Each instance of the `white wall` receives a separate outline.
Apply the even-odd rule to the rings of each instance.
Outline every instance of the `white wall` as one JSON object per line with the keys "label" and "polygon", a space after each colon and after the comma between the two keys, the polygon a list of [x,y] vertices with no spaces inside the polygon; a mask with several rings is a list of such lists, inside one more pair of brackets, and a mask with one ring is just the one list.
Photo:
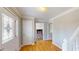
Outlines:
{"label": "white wall", "polygon": [[25,18],[27,19],[23,19],[23,45],[26,45],[33,44],[35,40],[35,35],[34,37],[35,33],[35,29],[34,26],[35,28],[34,24],[35,26],[34,19],[35,18]]}
{"label": "white wall", "polygon": [[51,22],[49,25],[50,33],[53,33],[53,24]]}
{"label": "white wall", "polygon": [[1,14],[0,17],[0,49],[2,48],[1,44],[2,46],[2,25]]}
{"label": "white wall", "polygon": [[[56,44],[60,47],[62,47],[63,39],[69,40],[71,36],[72,36],[74,32],[77,28],[79,25],[79,9],[76,10],[71,12],[59,17],[55,19],[54,19],[52,23],[53,23],[53,42]],[[78,35],[78,37],[79,37],[79,36]],[[72,43],[72,42],[71,41],[71,43]]]}
{"label": "white wall", "polygon": [[36,29],[44,29],[44,23],[36,23]]}
{"label": "white wall", "polygon": [[44,23],[44,40],[47,40],[47,23]]}
{"label": "white wall", "polygon": [[49,38],[50,34],[50,24],[46,22],[45,24],[44,22],[44,40],[52,40]]}
{"label": "white wall", "polygon": [[18,41],[19,43],[19,47],[21,47],[22,43],[22,19],[17,18],[16,21],[16,39],[20,40]]}
{"label": "white wall", "polygon": [[53,31],[53,24],[51,23],[49,23],[49,39],[52,40],[52,39],[53,35],[52,37]]}

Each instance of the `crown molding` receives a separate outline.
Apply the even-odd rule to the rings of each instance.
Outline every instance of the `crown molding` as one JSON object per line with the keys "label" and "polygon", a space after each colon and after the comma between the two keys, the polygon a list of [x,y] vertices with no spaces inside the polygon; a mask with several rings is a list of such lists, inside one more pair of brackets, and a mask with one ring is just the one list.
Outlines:
{"label": "crown molding", "polygon": [[49,21],[51,24],[54,19],[55,21],[55,19],[65,15],[78,9],[79,9],[78,7],[73,7],[75,8],[72,8],[64,12],[63,12],[56,16],[50,19]]}
{"label": "crown molding", "polygon": [[21,18],[22,18],[22,16],[20,12],[14,7],[3,7],[3,9],[5,9],[11,13],[11,14],[16,15]]}

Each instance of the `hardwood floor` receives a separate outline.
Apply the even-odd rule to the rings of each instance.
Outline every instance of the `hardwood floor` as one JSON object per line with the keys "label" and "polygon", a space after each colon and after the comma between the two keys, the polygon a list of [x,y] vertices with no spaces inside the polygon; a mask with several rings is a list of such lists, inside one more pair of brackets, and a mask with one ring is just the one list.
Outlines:
{"label": "hardwood floor", "polygon": [[61,51],[61,49],[56,46],[54,44],[53,45],[51,40],[39,40],[33,45],[26,45],[21,48],[20,51]]}

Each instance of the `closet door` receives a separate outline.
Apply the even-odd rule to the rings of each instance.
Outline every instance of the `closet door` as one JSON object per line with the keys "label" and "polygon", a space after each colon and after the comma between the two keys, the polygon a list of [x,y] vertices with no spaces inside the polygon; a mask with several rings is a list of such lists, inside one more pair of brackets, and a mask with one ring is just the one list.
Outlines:
{"label": "closet door", "polygon": [[34,28],[35,30],[34,25],[34,20],[23,20],[23,45],[26,45],[33,44],[35,40],[34,39]]}

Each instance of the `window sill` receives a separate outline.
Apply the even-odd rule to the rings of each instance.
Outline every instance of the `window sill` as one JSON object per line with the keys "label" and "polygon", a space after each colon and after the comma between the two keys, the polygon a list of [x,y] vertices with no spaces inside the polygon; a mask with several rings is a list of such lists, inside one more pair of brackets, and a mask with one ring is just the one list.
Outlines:
{"label": "window sill", "polygon": [[3,39],[2,44],[4,44],[8,42],[13,39],[9,39],[8,40],[4,40]]}

